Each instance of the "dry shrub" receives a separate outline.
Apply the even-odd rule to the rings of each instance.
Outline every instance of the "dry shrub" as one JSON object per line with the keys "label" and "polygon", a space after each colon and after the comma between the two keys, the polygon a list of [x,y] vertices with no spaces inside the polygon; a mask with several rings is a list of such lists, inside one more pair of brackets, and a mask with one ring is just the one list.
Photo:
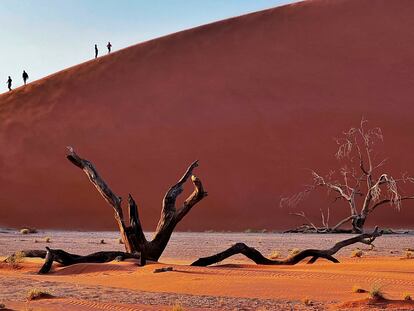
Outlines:
{"label": "dry shrub", "polygon": [[45,290],[38,289],[36,288],[32,288],[34,289],[30,289],[27,294],[27,300],[32,301],[30,300],[35,300],[45,298],[52,298],[53,296],[49,291]]}
{"label": "dry shrub", "polygon": [[307,306],[312,306],[313,302],[308,298],[304,298],[306,299],[303,299],[303,303]]}
{"label": "dry shrub", "polygon": [[45,240],[46,243],[51,243],[51,238],[50,237],[46,237]]}
{"label": "dry shrub", "polygon": [[24,257],[25,257],[23,252],[17,252],[15,253],[7,258],[6,258],[5,262],[10,265],[13,269],[17,269],[20,268],[20,264],[24,261]]}
{"label": "dry shrub", "polygon": [[351,257],[355,258],[359,258],[363,256],[363,251],[357,248],[358,249],[354,249],[351,254]]}
{"label": "dry shrub", "polygon": [[385,299],[384,292],[382,291],[382,287],[376,284],[374,284],[369,292],[370,297],[373,299]]}
{"label": "dry shrub", "polygon": [[414,259],[414,252],[410,250],[406,250],[404,255],[404,259]]}
{"label": "dry shrub", "polygon": [[403,299],[407,301],[412,301],[412,297],[411,297],[410,293],[406,292],[404,293],[403,294]]}
{"label": "dry shrub", "polygon": [[292,257],[298,254],[298,252],[299,254],[301,250],[297,248],[294,248],[290,250],[289,255],[291,257]]}
{"label": "dry shrub", "polygon": [[175,303],[172,308],[172,311],[182,311],[186,310],[182,307],[181,303]]}
{"label": "dry shrub", "polygon": [[281,255],[279,251],[277,251],[275,250],[271,252],[269,256],[269,258],[274,260],[275,259],[281,258],[280,257]]}
{"label": "dry shrub", "polygon": [[23,234],[28,234],[37,233],[37,229],[33,228],[22,228],[21,230],[20,228],[20,233]]}
{"label": "dry shrub", "polygon": [[25,228],[23,229],[22,230],[21,228],[20,233],[25,235],[30,233],[29,230],[30,229]]}

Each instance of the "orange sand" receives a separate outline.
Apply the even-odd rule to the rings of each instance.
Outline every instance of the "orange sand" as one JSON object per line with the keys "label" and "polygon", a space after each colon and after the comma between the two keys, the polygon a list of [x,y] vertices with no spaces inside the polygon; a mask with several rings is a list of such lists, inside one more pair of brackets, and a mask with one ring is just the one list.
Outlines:
{"label": "orange sand", "polygon": [[[66,267],[55,266],[53,273],[41,276],[35,274],[41,263],[38,259],[24,262],[22,269],[14,270],[0,266],[0,277],[13,278],[16,282],[16,291],[20,282],[35,280],[59,282],[86,285],[96,285],[159,293],[174,293],[200,295],[234,297],[246,297],[262,299],[302,300],[306,298],[328,304],[338,304],[346,302],[360,300],[366,298],[368,294],[357,294],[352,292],[352,286],[357,285],[368,290],[375,284],[382,286],[387,298],[394,299],[402,299],[403,292],[408,292],[414,295],[414,260],[406,260],[384,257],[350,259],[342,257],[340,264],[334,264],[321,261],[313,265],[299,264],[295,266],[260,266],[245,264],[232,264],[210,267],[193,267],[181,265],[172,265],[175,271],[163,273],[154,274],[152,270],[166,265],[158,263],[138,268],[134,262],[98,264],[82,264]],[[99,303],[66,299],[53,299],[45,301],[29,303],[34,305],[39,304],[44,304],[52,308],[57,305],[65,305],[65,309],[70,310],[70,306],[77,310],[84,310],[76,306],[81,306],[88,310],[100,310]],[[128,305],[119,305],[113,310],[128,310]],[[135,306],[136,310],[156,310],[149,306],[145,308]],[[361,302],[354,305],[361,309]],[[353,304],[347,304],[347,308],[352,308]],[[162,306],[157,309],[162,311]]]}

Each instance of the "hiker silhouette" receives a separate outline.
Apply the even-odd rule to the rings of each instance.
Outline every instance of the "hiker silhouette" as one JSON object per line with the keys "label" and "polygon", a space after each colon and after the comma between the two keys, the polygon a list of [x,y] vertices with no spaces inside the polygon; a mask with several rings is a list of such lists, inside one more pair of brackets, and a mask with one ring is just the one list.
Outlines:
{"label": "hiker silhouette", "polygon": [[98,48],[96,43],[95,45],[95,58],[99,57],[98,56]]}
{"label": "hiker silhouette", "polygon": [[13,90],[12,89],[11,87],[12,85],[12,80],[10,76],[8,76],[7,84],[8,86],[9,91]]}
{"label": "hiker silhouette", "polygon": [[24,85],[26,85],[26,81],[27,81],[29,77],[26,71],[24,69],[22,76],[24,83]]}
{"label": "hiker silhouette", "polygon": [[108,53],[108,54],[111,53],[111,49],[112,45],[109,41],[107,45]]}

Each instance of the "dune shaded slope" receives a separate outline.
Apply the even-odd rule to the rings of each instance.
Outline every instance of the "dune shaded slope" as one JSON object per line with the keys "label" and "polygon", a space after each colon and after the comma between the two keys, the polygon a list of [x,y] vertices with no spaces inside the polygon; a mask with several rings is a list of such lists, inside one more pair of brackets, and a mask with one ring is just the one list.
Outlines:
{"label": "dune shaded slope", "polygon": [[[158,219],[161,200],[165,191],[194,159],[201,160],[197,172],[210,195],[180,225],[181,229],[201,230],[206,229],[285,228],[299,222],[278,206],[280,197],[298,190],[311,179],[306,168],[316,168],[323,174],[336,164],[333,155],[337,146],[333,138],[365,116],[384,131],[386,155],[390,158],[388,168],[395,174],[405,171],[414,172],[412,139],[414,107],[414,2],[409,0],[315,0],[259,12],[207,25],[143,43],[65,70],[0,96],[0,224],[11,226],[27,225],[41,227],[107,229],[116,228],[110,209],[83,175],[64,158],[66,145],[73,145],[80,154],[93,161],[114,190],[124,198],[131,191],[139,204],[145,228],[151,230]],[[398,214],[390,206],[378,211],[376,223],[381,225],[408,226],[414,217],[414,203],[407,202]],[[319,208],[327,205],[326,195],[311,197],[305,209],[318,218]]]}

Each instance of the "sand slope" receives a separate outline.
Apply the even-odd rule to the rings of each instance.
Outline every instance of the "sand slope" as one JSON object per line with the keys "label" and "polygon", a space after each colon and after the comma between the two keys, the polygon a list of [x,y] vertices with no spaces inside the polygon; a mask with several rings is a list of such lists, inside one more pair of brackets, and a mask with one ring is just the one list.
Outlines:
{"label": "sand slope", "polygon": [[[211,24],[140,44],[68,69],[0,96],[0,223],[9,226],[30,225],[39,227],[90,228],[115,228],[112,213],[84,176],[64,159],[65,145],[73,145],[81,155],[93,160],[115,191],[124,197],[130,191],[141,206],[145,227],[149,228],[156,223],[163,194],[193,159],[200,159],[199,174],[210,194],[191,214],[181,228],[203,229],[214,228],[243,229],[247,227],[266,228],[287,227],[298,222],[277,207],[280,196],[299,190],[308,174],[305,168],[318,168],[324,174],[335,161],[333,156],[336,145],[332,138],[364,116],[383,128],[390,170],[396,174],[406,170],[414,172],[412,134],[413,130],[414,66],[414,2],[410,0],[314,0],[264,11]],[[376,224],[408,226],[412,223],[413,207],[396,214],[391,208],[379,211]],[[326,195],[311,199],[308,205],[316,214],[326,201]]]}

